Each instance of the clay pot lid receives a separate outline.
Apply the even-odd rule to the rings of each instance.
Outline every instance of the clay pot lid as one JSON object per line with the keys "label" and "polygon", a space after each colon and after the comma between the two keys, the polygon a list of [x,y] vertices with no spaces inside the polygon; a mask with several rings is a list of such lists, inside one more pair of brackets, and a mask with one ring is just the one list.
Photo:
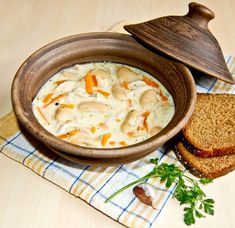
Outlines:
{"label": "clay pot lid", "polygon": [[235,83],[228,69],[220,47],[216,39],[208,29],[208,22],[215,17],[214,13],[206,7],[197,3],[189,3],[189,12],[183,16],[168,16],[159,18],[138,24],[126,25],[123,27],[138,40],[144,44],[173,58],[185,64],[186,65],[213,77],[215,77],[229,83]]}

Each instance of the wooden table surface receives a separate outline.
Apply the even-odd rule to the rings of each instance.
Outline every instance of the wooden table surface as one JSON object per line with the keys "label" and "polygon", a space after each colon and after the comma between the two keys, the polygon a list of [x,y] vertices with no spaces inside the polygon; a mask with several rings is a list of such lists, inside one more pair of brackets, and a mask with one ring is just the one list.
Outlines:
{"label": "wooden table surface", "polygon": [[[19,67],[28,56],[42,46],[56,39],[75,34],[94,31],[105,31],[115,23],[124,19],[129,21],[138,22],[147,20],[166,15],[184,15],[187,11],[189,1],[183,0],[174,1],[170,0],[90,0],[59,0],[55,1],[43,0],[0,0],[0,74],[1,78],[0,87],[0,116],[4,115],[11,110],[10,89],[13,77]],[[94,209],[85,203],[45,180],[21,165],[0,154],[0,226],[5,228],[14,227],[54,227],[121,227],[121,225]],[[235,171],[228,175],[217,180],[204,190],[216,201],[216,214],[205,219],[201,219],[195,227],[235,227],[234,220],[234,207],[235,203],[234,190]],[[210,22],[209,27],[219,42],[224,53],[229,54],[235,54],[235,0],[206,0],[199,2],[206,5],[215,12],[216,18]],[[171,200],[162,213],[157,224],[161,227],[182,227],[182,209],[175,200]]]}

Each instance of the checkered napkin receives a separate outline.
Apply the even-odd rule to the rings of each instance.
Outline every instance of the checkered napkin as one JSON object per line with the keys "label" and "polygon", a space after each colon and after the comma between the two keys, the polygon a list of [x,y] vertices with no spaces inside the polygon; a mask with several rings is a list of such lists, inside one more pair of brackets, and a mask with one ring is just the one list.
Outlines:
{"label": "checkered napkin", "polygon": [[[71,194],[82,199],[95,208],[122,224],[128,227],[150,227],[153,223],[157,223],[157,219],[161,213],[162,210],[171,197],[175,187],[175,185],[168,189],[156,179],[147,180],[155,189],[158,195],[157,200],[157,209],[155,210],[139,202],[134,196],[131,189],[126,190],[125,193],[120,194],[109,203],[104,202],[112,193],[121,187],[143,176],[152,169],[153,165],[149,163],[149,158],[159,158],[160,162],[164,162],[181,166],[172,151],[168,150],[167,144],[155,151],[151,155],[132,163],[115,167],[94,167],[77,164],[60,157],[55,154],[48,149],[40,142],[35,139],[19,126],[14,114],[10,113],[0,120],[0,154],[3,154],[27,167],[42,177],[64,189]],[[228,93],[235,93],[235,87],[212,78],[204,78],[196,77],[197,89],[199,92]],[[235,71],[235,59],[229,56],[225,59],[231,72]]]}

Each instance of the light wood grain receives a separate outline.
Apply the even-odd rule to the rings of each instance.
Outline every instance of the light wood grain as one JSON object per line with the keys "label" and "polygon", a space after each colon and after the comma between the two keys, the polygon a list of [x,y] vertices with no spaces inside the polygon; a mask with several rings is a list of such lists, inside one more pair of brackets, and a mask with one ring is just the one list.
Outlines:
{"label": "light wood grain", "polygon": [[[0,0],[0,74],[1,78],[0,89],[0,117],[11,110],[10,95],[10,86],[15,73],[23,61],[33,52],[42,46],[54,40],[74,34],[95,31],[105,31],[115,23],[124,19],[134,22],[139,22],[166,15],[184,15],[188,10],[189,1],[181,0],[176,1],[170,0],[101,0],[59,0],[55,1],[39,0]],[[63,190],[43,179],[21,165],[0,154],[0,227],[53,227],[121,227],[120,225],[80,200],[70,195]],[[205,189],[216,201],[216,212],[215,216],[200,220],[195,227],[234,227],[233,221],[235,200],[233,196],[235,172],[217,180]],[[206,5],[215,12],[216,18],[210,22],[209,27],[218,40],[225,54],[235,54],[235,30],[234,26],[235,16],[235,0],[206,0],[199,2]],[[182,227],[182,209],[175,200],[171,200],[162,213],[157,223],[158,227]]]}

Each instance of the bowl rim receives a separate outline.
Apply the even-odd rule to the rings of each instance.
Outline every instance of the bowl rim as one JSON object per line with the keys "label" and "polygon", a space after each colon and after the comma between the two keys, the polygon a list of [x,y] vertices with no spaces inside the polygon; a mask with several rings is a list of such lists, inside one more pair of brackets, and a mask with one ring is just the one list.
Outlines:
{"label": "bowl rim", "polygon": [[[87,39],[112,38],[125,40],[127,42],[135,43],[141,46],[132,36],[125,34],[109,32],[93,32],[91,33],[86,33],[65,37],[52,42],[42,47],[36,51],[25,60],[16,73],[12,83],[11,94],[13,109],[16,115],[16,116],[26,129],[36,138],[48,146],[59,151],[67,151],[63,153],[94,158],[102,158],[106,159],[111,158],[117,158],[130,156],[140,152],[140,151],[147,150],[150,152],[154,150],[174,136],[179,132],[188,121],[192,114],[196,103],[196,86],[192,74],[186,66],[178,62],[170,60],[164,59],[172,64],[182,71],[185,75],[185,81],[190,91],[190,102],[185,112],[186,113],[174,127],[168,130],[167,134],[156,135],[144,141],[124,147],[110,148],[99,148],[83,147],[78,145],[72,144],[60,139],[53,135],[48,131],[37,121],[41,127],[39,132],[38,125],[35,126],[30,124],[29,114],[25,112],[21,106],[16,103],[21,104],[20,91],[20,82],[19,78],[25,67],[27,67],[27,61],[34,59],[38,55],[42,55],[55,48],[68,42],[73,42],[73,40],[82,39]],[[36,120],[38,119],[34,116]]]}

